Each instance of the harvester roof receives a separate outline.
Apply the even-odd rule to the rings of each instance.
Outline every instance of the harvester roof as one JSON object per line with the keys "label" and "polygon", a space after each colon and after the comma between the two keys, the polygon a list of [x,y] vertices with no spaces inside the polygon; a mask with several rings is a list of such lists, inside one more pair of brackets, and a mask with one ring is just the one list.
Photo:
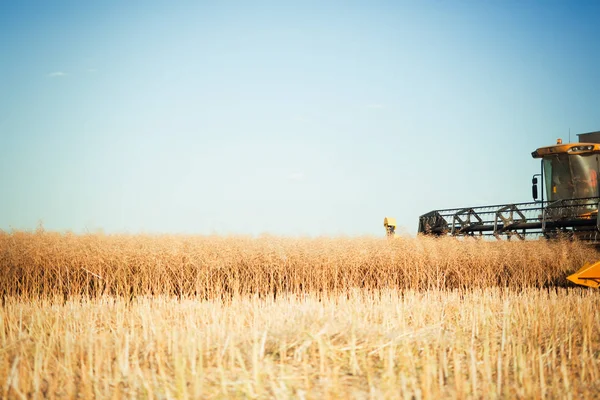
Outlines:
{"label": "harvester roof", "polygon": [[539,148],[532,153],[532,158],[541,158],[548,155],[559,154],[578,154],[595,153],[600,152],[600,144],[596,143],[575,143],[563,144],[559,143],[559,144]]}

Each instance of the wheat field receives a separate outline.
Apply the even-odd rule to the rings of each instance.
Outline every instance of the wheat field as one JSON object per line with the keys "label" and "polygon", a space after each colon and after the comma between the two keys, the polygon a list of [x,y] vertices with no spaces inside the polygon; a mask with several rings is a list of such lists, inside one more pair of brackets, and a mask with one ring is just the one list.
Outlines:
{"label": "wheat field", "polygon": [[400,238],[392,241],[376,238],[310,238],[61,234],[39,230],[35,232],[0,232],[0,288],[3,304],[0,315],[0,398],[150,398],[154,399],[241,398],[411,398],[595,398],[600,388],[600,292],[568,285],[564,276],[600,256],[593,248],[574,242],[506,242],[421,238]]}
{"label": "wheat field", "polygon": [[573,242],[528,241],[492,242],[473,239],[429,238],[388,240],[379,238],[314,238],[187,236],[111,235],[79,235],[39,231],[0,233],[0,288],[2,295],[36,299],[59,296],[83,296],[89,298],[107,295],[126,296],[166,295],[187,296],[209,299],[240,295],[275,296],[280,293],[320,293],[325,296],[334,295],[352,288],[372,290],[386,288],[423,290],[434,289],[468,289],[490,287],[506,287],[515,288],[566,285],[565,276],[588,262],[599,259],[599,253],[589,246]]}

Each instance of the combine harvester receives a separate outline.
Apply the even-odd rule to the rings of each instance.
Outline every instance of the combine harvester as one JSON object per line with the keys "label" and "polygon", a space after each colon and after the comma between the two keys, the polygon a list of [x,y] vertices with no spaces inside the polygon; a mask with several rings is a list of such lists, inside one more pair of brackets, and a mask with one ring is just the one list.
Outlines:
{"label": "combine harvester", "polygon": [[[532,153],[532,158],[541,159],[541,172],[532,177],[532,193],[534,202],[434,210],[419,217],[418,234],[436,236],[468,236],[504,238],[508,240],[515,238],[522,240],[528,237],[553,239],[560,238],[569,238],[587,242],[593,245],[600,245],[600,220],[598,216],[600,197],[599,187],[600,169],[600,131],[588,133],[579,134],[579,143],[563,144],[559,138],[556,145],[539,148]],[[587,264],[566,279],[576,284],[596,288],[600,287],[600,261],[592,264]],[[384,224],[388,237],[393,237],[396,226],[395,218],[384,218]],[[542,186],[538,191],[538,184]]]}

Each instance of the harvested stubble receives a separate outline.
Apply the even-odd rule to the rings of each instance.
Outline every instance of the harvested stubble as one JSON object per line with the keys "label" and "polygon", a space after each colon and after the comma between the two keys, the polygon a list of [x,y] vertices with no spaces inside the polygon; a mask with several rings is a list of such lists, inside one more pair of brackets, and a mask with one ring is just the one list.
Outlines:
{"label": "harvested stubble", "polygon": [[87,234],[83,235],[53,233],[40,230],[36,232],[0,232],[0,287],[3,297],[42,298],[81,296],[92,298],[104,295],[128,296],[163,295],[192,296],[205,299],[250,295],[264,296],[307,293],[336,294],[352,288],[375,290],[385,288],[421,290],[432,289],[465,289],[491,287],[519,288],[566,284],[565,276],[589,261],[599,259],[599,253],[587,246],[572,242],[529,241],[493,242],[471,239],[466,240],[422,238],[389,240],[377,238],[331,238],[301,239],[274,237],[251,238],[247,237],[118,235]]}
{"label": "harvested stubble", "polygon": [[216,398],[231,397],[278,398],[392,398],[595,397],[600,379],[600,291],[577,288],[538,288],[565,284],[565,276],[599,254],[582,244],[566,242],[485,242],[476,240],[341,238],[308,239],[220,237],[75,235],[41,232],[0,233],[0,287],[4,295],[0,312],[0,397],[117,398]]}
{"label": "harvested stubble", "polygon": [[600,388],[600,292],[581,288],[523,289],[489,288],[447,291],[352,290],[344,295],[322,297],[312,293],[302,298],[288,294],[266,299],[254,297],[202,301],[161,297],[73,299],[60,303],[44,300],[23,301],[12,298],[0,310],[0,387],[2,398],[224,398],[408,398],[596,398]]}

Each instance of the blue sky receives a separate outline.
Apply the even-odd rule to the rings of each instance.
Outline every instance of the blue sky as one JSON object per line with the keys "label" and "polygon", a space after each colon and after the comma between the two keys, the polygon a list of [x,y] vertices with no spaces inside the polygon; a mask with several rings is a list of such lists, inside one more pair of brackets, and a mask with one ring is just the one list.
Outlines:
{"label": "blue sky", "polygon": [[543,1],[436,1],[353,2],[35,1],[0,1],[0,229],[34,229],[40,220],[48,230],[127,232],[317,235],[383,235],[383,216],[395,216],[405,232],[415,233],[419,215],[436,208],[529,201],[531,175],[539,171],[539,162],[531,158],[530,152],[571,134],[600,130],[600,2]]}

